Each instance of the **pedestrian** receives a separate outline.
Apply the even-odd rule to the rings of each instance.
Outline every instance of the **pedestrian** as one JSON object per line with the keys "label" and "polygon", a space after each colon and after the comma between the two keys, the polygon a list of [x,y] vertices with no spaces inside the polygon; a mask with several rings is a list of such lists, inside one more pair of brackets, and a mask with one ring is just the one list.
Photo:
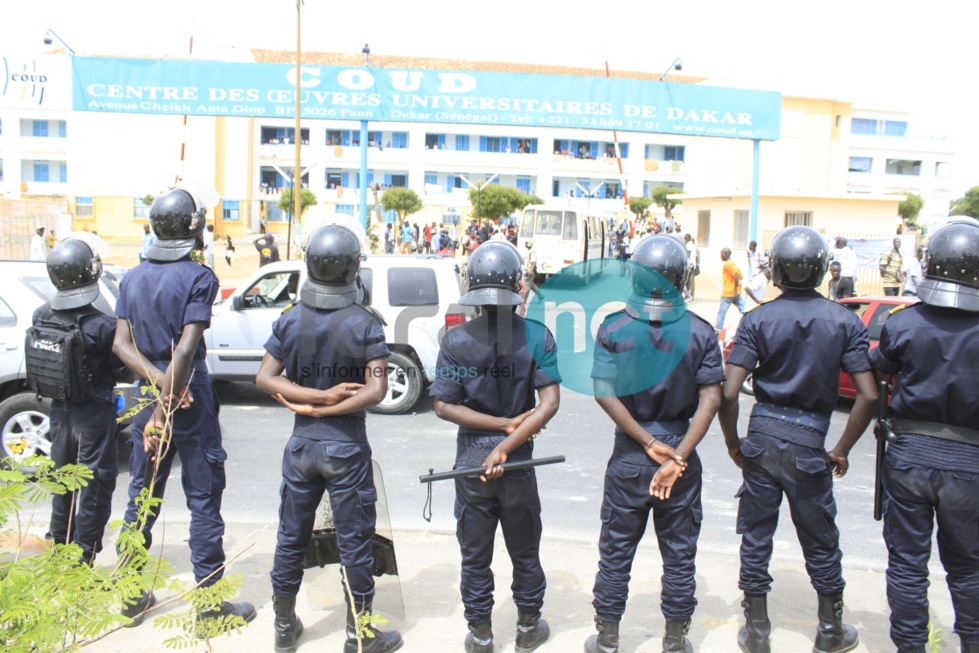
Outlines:
{"label": "pedestrian", "polygon": [[685,295],[687,299],[692,301],[694,299],[695,285],[695,279],[700,273],[700,260],[699,249],[696,244],[696,240],[688,233],[684,235],[684,241],[688,256],[687,258],[689,271]]}
{"label": "pedestrian", "polygon": [[828,296],[830,300],[837,301],[840,299],[840,288],[843,284],[842,271],[842,267],[840,263],[834,260],[829,266],[830,279],[828,283]]}
{"label": "pedestrian", "polygon": [[232,261],[234,257],[235,253],[235,246],[232,240],[230,235],[226,235],[226,250],[225,259],[228,267],[232,267]]}
{"label": "pedestrian", "polygon": [[524,242],[527,251],[524,258],[523,275],[523,284],[521,290],[521,296],[523,299],[523,304],[519,307],[518,312],[521,316],[526,316],[527,305],[531,297],[538,292],[538,287],[535,281],[537,273],[537,254],[533,247],[533,243],[530,239]]}
{"label": "pedestrian", "polygon": [[731,260],[731,249],[723,248],[720,253],[721,259],[724,263],[722,270],[722,291],[715,329],[719,332],[724,329],[726,315],[731,305],[735,305],[743,316],[746,309],[744,298],[742,294],[742,276],[739,268],[735,262]]}
{"label": "pedestrian", "polygon": [[35,260],[44,261],[47,255],[44,236],[45,232],[45,227],[39,227],[31,238],[30,247],[30,260]]}
{"label": "pedestrian", "polygon": [[436,223],[432,222],[430,225],[426,225],[424,229],[425,253],[432,253],[432,247],[433,237],[437,233],[436,228]]}
{"label": "pedestrian", "polygon": [[47,241],[46,243],[48,252],[57,244],[58,240],[57,241],[55,230],[51,230],[48,234]]}
{"label": "pedestrian", "polygon": [[392,231],[392,224],[387,222],[386,228],[383,234],[383,242],[384,252],[387,254],[394,254],[394,235]]}
{"label": "pedestrian", "polygon": [[[597,332],[592,372],[596,400],[614,423],[614,445],[605,476],[599,544],[600,561],[593,592],[597,633],[585,641],[585,653],[613,653],[618,651],[619,625],[626,608],[630,571],[651,514],[663,565],[660,606],[666,622],[662,645],[664,653],[683,653],[694,650],[686,637],[696,604],[695,561],[702,514],[702,466],[695,449],[706,433],[720,405],[723,362],[717,337],[709,323],[688,311],[682,295],[688,270],[686,249],[677,237],[656,234],[639,242],[631,259],[638,263],[632,277],[633,290],[624,310],[610,314]],[[679,321],[690,338],[671,372],[662,376],[650,362],[650,357],[666,350]]]}
{"label": "pedestrian", "polygon": [[149,223],[143,225],[144,233],[142,237],[142,247],[139,256],[139,261],[141,262],[147,259],[147,252],[151,246],[155,243],[156,237],[151,230]]}
{"label": "pedestrian", "polygon": [[[146,385],[152,381],[162,396],[144,409],[133,419],[129,496],[124,522],[130,529],[138,519],[136,499],[151,480],[145,477],[147,457],[156,462],[154,497],[163,498],[175,456],[180,456],[182,485],[191,517],[189,544],[195,581],[206,588],[223,577],[225,557],[222,542],[225,528],[220,505],[226,484],[225,465],[227,455],[222,445],[218,399],[206,370],[204,332],[210,324],[211,308],[220,286],[211,268],[197,264],[189,258],[205,229],[206,209],[199,199],[186,190],[175,188],[157,197],[150,208],[150,222],[157,239],[147,252],[147,261],[124,275],[116,307],[116,333],[113,351]],[[224,620],[231,616],[251,621],[257,614],[251,603],[224,603],[202,612],[200,618]],[[123,612],[137,626],[156,599],[149,587],[136,603],[124,605]],[[170,447],[164,456],[159,456],[159,432],[168,420],[172,431]],[[156,515],[150,514],[142,530],[147,550],[151,547]],[[139,354],[152,362],[148,367]],[[153,396],[141,390],[140,397]],[[172,410],[165,417],[164,406]]]}
{"label": "pedestrian", "polygon": [[[745,625],[738,632],[738,645],[745,653],[769,653],[771,624],[766,610],[772,579],[768,571],[783,493],[787,499],[811,582],[818,595],[818,623],[813,653],[842,653],[858,646],[857,629],[843,622],[843,580],[833,483],[848,472],[848,453],[870,423],[877,394],[868,355],[869,339],[866,327],[854,312],[819,295],[829,255],[821,235],[810,227],[792,225],[774,237],[770,262],[773,283],[782,290],[781,296],[756,308],[742,318],[729,354],[719,420],[729,453],[743,474],[736,528],[741,537],[739,588],[744,592]],[[827,454],[825,440],[837,401],[840,369],[850,374],[858,394],[841,437]],[[739,392],[748,374],[752,374],[756,403],[752,411],[746,439],[738,435]]]}
{"label": "pedestrian", "polygon": [[842,299],[854,296],[855,280],[858,262],[857,256],[853,249],[848,245],[848,240],[841,236],[836,239],[836,248],[833,253],[833,261],[840,263],[840,281],[836,288],[836,300]]}
{"label": "pedestrian", "polygon": [[750,281],[759,274],[761,273],[761,268],[764,258],[762,254],[757,248],[757,242],[753,240],[749,242],[747,251],[748,267],[748,281]]}
{"label": "pedestrian", "polygon": [[258,238],[254,241],[254,245],[260,256],[259,267],[275,262],[279,262],[280,258],[278,247],[273,234],[267,232],[265,235]]}
{"label": "pedestrian", "polygon": [[266,234],[267,232],[267,226],[266,217],[262,216],[259,221],[260,229],[260,233],[262,234]]}
{"label": "pedestrian", "polygon": [[458,425],[456,468],[486,467],[481,477],[456,479],[457,536],[462,556],[461,595],[469,631],[464,643],[467,653],[490,653],[494,650],[492,624],[494,577],[491,567],[497,525],[501,526],[513,569],[512,591],[518,614],[515,644],[516,653],[531,653],[549,638],[549,627],[541,617],[546,582],[540,559],[541,507],[534,468],[507,471],[498,468],[501,463],[532,459],[533,439],[558,410],[560,398],[556,345],[550,331],[541,324],[518,317],[513,310],[523,302],[519,295],[522,261],[517,249],[505,241],[490,241],[480,246],[481,256],[470,259],[466,272],[468,292],[458,301],[463,306],[478,306],[481,315],[444,335],[437,362],[438,374],[430,390],[437,416]]}
{"label": "pedestrian", "polygon": [[410,223],[404,222],[401,226],[401,253],[406,254],[411,253],[413,245],[413,238],[412,229]]}
{"label": "pedestrian", "polygon": [[904,264],[903,257],[900,251],[901,243],[901,239],[897,237],[893,239],[892,248],[882,254],[879,260],[879,269],[882,280],[884,292],[885,296],[896,296],[900,294],[904,285]]}
{"label": "pedestrian", "polygon": [[745,287],[747,299],[747,308],[750,310],[765,302],[765,297],[771,276],[770,268],[767,262],[763,262],[759,272]]}
{"label": "pedestrian", "polygon": [[413,240],[412,245],[412,251],[420,253],[424,250],[423,249],[422,245],[424,241],[423,236],[418,224],[414,223],[412,227],[412,236]]}
{"label": "pedestrian", "polygon": [[870,355],[879,379],[885,379],[893,389],[890,406],[896,441],[887,445],[882,472],[884,498],[883,533],[888,553],[886,578],[891,640],[899,651],[926,651],[931,640],[928,592],[933,529],[937,519],[939,557],[946,572],[954,613],[954,632],[959,636],[963,653],[979,653],[979,550],[976,545],[976,527],[979,514],[979,494],[975,488],[979,465],[979,399],[975,393],[975,361],[979,359],[979,267],[974,253],[979,250],[979,221],[958,216],[932,233],[917,293],[921,302],[892,314],[883,325],[879,346]]}
{"label": "pedestrian", "polygon": [[212,224],[208,224],[202,235],[204,259],[204,264],[213,270],[214,268],[214,227]]}
{"label": "pedestrian", "polygon": [[[100,257],[83,241],[70,238],[55,245],[47,259],[47,273],[56,291],[50,302],[35,310],[26,345],[27,382],[33,391],[52,400],[50,419],[50,457],[56,470],[67,464],[83,465],[93,472],[92,478],[75,491],[52,495],[50,534],[54,544],[75,543],[81,548],[80,563],[90,565],[101,550],[104,531],[110,517],[112,496],[118,474],[116,439],[117,431],[114,386],[117,381],[129,382],[135,379],[112,352],[116,323],[112,316],[102,313],[92,305],[100,297],[99,280],[103,269]],[[80,334],[80,338],[70,338],[72,332]]]}
{"label": "pedestrian", "polygon": [[311,234],[306,256],[307,278],[300,291],[301,301],[282,313],[265,345],[266,353],[256,379],[257,387],[296,412],[293,432],[283,451],[280,517],[271,578],[275,616],[275,650],[292,652],[304,627],[294,610],[303,575],[303,558],[311,540],[314,520],[324,492],[328,492],[344,576],[344,595],[352,598],[354,605],[347,605],[344,653],[383,653],[401,648],[403,641],[398,631],[382,632],[370,626],[359,650],[358,619],[372,613],[374,592],[372,543],[376,525],[376,490],[365,424],[365,410],[381,402],[387,392],[387,349],[381,316],[363,305],[365,294],[360,275],[360,242],[356,235],[341,225],[326,225]]}
{"label": "pedestrian", "polygon": [[903,271],[905,279],[905,283],[903,291],[904,296],[917,296],[917,287],[922,278],[922,267],[921,262],[923,255],[923,247],[917,246],[915,252],[915,256],[909,260]]}

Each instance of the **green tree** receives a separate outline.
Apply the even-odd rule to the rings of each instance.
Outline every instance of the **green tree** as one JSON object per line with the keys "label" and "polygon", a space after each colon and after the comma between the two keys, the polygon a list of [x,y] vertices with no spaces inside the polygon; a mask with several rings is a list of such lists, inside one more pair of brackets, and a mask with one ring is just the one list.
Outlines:
{"label": "green tree", "polygon": [[967,191],[964,197],[954,200],[951,206],[950,215],[961,215],[968,216],[979,219],[979,186],[974,186]]}
{"label": "green tree", "polygon": [[918,217],[924,204],[924,199],[915,193],[907,192],[906,199],[899,204],[898,213],[902,218],[905,224],[911,227],[916,226]]}
{"label": "green tree", "polygon": [[639,197],[629,197],[629,210],[636,215],[637,220],[648,218],[649,214],[648,208],[652,205],[653,201],[650,197],[641,196]]}
{"label": "green tree", "polygon": [[[292,188],[287,188],[282,191],[280,199],[277,206],[280,210],[292,213],[294,209],[294,202],[292,192]],[[318,200],[313,192],[307,189],[302,189],[300,195],[300,214],[303,214],[307,208],[318,204]]]}
{"label": "green tree", "polygon": [[658,206],[664,209],[665,217],[668,219],[672,218],[672,209],[681,204],[681,200],[677,198],[668,198],[669,195],[683,194],[683,190],[663,184],[653,188],[650,194],[653,201]]}
{"label": "green tree", "polygon": [[472,217],[495,221],[513,214],[531,204],[544,204],[536,195],[531,195],[523,192],[518,189],[498,184],[487,184],[482,187],[481,192],[474,188],[469,188],[468,195],[472,208]]}
{"label": "green tree", "polygon": [[404,187],[390,187],[383,194],[380,199],[381,205],[385,211],[389,211],[393,210],[398,213],[399,223],[403,224],[409,215],[416,213],[423,208],[423,203],[415,191]]}

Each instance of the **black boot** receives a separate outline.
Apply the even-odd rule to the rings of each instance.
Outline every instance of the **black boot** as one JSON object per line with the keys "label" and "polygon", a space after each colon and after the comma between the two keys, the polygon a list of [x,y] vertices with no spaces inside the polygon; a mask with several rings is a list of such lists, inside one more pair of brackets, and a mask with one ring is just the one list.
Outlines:
{"label": "black boot", "polygon": [[[400,649],[404,643],[399,632],[395,631],[382,632],[368,623],[366,627],[374,637],[361,637],[361,653],[388,653]],[[361,614],[369,616],[372,612],[372,603],[368,602],[363,605],[362,612],[355,617],[352,613],[349,605],[347,605],[346,632],[347,639],[344,646],[344,653],[358,653],[357,626],[357,621]]]}
{"label": "black boot", "polygon": [[124,604],[122,609],[121,614],[132,619],[132,623],[126,624],[126,627],[135,627],[140,625],[143,621],[147,610],[155,605],[155,597],[153,591],[148,589],[135,603],[129,604]]}
{"label": "black boot", "polygon": [[275,615],[274,625],[275,635],[274,647],[277,652],[288,653],[294,653],[299,638],[303,631],[303,624],[295,613],[296,595],[285,596],[273,595],[273,604]]}
{"label": "black boot", "polygon": [[485,621],[471,622],[468,625],[470,631],[465,638],[465,649],[466,653],[492,653],[494,649],[493,642],[492,625],[490,619]]}
{"label": "black boot", "polygon": [[690,641],[686,638],[690,625],[690,620],[680,622],[678,621],[667,621],[665,633],[662,643],[663,647],[662,649],[663,653],[693,653],[694,649]]}
{"label": "black boot", "polygon": [[961,653],[979,653],[979,642],[969,642],[961,641]]}
{"label": "black boot", "polygon": [[619,649],[619,621],[614,621],[606,620],[596,615],[595,622],[598,635],[592,635],[585,642],[584,649],[586,653],[618,653]]}
{"label": "black boot", "polygon": [[[253,621],[257,615],[257,611],[251,603],[245,602],[233,603],[225,601],[213,608],[200,612],[198,624],[203,625],[208,621],[213,620],[219,620],[229,617],[239,617],[247,623]],[[198,629],[197,638],[200,639],[210,636],[207,631],[210,630],[207,627]]]}
{"label": "black boot", "polygon": [[818,613],[819,623],[812,653],[842,653],[853,650],[859,643],[859,638],[855,627],[843,623],[843,602],[842,595],[829,596],[818,595]]}
{"label": "black boot", "polygon": [[738,644],[743,653],[771,653],[771,649],[769,637],[771,630],[771,624],[767,614],[767,595],[756,596],[745,594],[742,604],[745,616],[745,625],[740,628],[738,635]]}
{"label": "black boot", "polygon": [[549,638],[549,627],[546,621],[542,620],[540,611],[531,613],[518,611],[518,617],[515,644],[515,653],[530,653],[535,650]]}

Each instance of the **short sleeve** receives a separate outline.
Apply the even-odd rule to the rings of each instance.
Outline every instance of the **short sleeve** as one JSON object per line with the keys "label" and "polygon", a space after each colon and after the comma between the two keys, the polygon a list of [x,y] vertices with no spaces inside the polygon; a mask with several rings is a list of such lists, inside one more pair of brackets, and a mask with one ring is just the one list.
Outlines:
{"label": "short sleeve", "polygon": [[127,287],[127,279],[124,277],[120,285],[120,291],[116,301],[115,312],[116,317],[122,319],[129,321],[132,317],[129,313],[129,305]]}
{"label": "short sleeve", "polygon": [[606,380],[614,382],[618,379],[618,368],[615,357],[611,354],[608,332],[604,324],[603,324],[596,335],[591,376],[594,379]]}
{"label": "short sleeve", "polygon": [[215,276],[209,269],[203,268],[208,272],[196,278],[190,290],[189,300],[184,312],[183,325],[195,323],[203,323],[207,326],[210,326],[212,306],[219,289],[219,285]]}
{"label": "short sleeve", "polygon": [[869,334],[864,324],[854,315],[850,314],[847,326],[849,339],[841,360],[841,369],[850,374],[869,371],[873,368],[868,354],[869,346]]}
{"label": "short sleeve", "polygon": [[464,398],[464,388],[459,379],[459,368],[455,354],[451,350],[451,343],[444,337],[437,360],[435,378],[430,390],[430,395],[434,398],[448,404],[460,404]]}
{"label": "short sleeve", "polygon": [[887,322],[885,322],[882,328],[879,344],[869,355],[872,365],[883,373],[893,375],[899,373],[903,367],[894,339],[889,332]]}
{"label": "short sleeve", "polygon": [[282,343],[283,317],[281,317],[272,324],[272,332],[264,346],[269,355],[280,361],[284,361],[284,356],[282,348]]}
{"label": "short sleeve", "polygon": [[558,369],[557,346],[554,338],[549,329],[543,328],[544,341],[541,354],[537,358],[537,362],[538,366],[534,378],[534,387],[537,388],[545,387],[556,383],[560,383],[562,379]]}
{"label": "short sleeve", "polygon": [[723,359],[718,341],[712,331],[705,346],[704,354],[696,371],[695,377],[698,386],[703,386],[721,383],[725,380],[725,375],[723,367]]}
{"label": "short sleeve", "polygon": [[368,322],[365,328],[364,335],[364,355],[365,361],[371,361],[376,359],[389,357],[391,353],[386,343],[385,335],[380,321],[373,317]]}
{"label": "short sleeve", "polygon": [[758,354],[753,321],[748,314],[741,321],[737,329],[733,346],[727,360],[728,365],[736,365],[750,371],[756,367],[758,362]]}

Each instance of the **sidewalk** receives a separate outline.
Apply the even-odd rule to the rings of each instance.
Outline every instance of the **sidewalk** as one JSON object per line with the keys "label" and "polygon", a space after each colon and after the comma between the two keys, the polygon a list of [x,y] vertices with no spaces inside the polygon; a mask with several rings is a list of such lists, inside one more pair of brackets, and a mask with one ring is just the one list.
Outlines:
{"label": "sidewalk", "polygon": [[[460,651],[467,630],[459,595],[460,556],[454,532],[398,531],[395,536],[406,618],[391,616],[387,628],[399,629],[405,640],[404,652]],[[541,554],[548,582],[543,615],[551,626],[551,638],[540,651],[581,652],[585,638],[594,633],[591,592],[598,559],[597,544],[544,537]],[[269,576],[275,544],[275,524],[229,524],[224,543],[229,558],[240,555],[230,566],[229,574],[243,576],[242,600],[254,602],[258,617],[239,635],[230,635],[213,641],[215,652],[266,653],[273,650],[273,614]],[[689,636],[698,653],[730,653],[737,650],[736,636],[743,619],[737,580],[739,562],[735,554],[703,551],[697,555],[699,603]],[[775,580],[769,608],[773,625],[772,650],[781,653],[809,653],[816,625],[816,598],[801,561],[779,559],[777,553],[770,569]],[[621,626],[621,651],[659,653],[664,627],[659,605],[660,559],[654,535],[646,534],[633,567],[630,601]],[[884,574],[879,571],[844,568],[847,584],[845,618],[859,629],[862,644],[855,651],[875,653],[895,650],[889,640]],[[338,567],[308,570],[296,605],[305,628],[298,651],[342,651],[344,615],[340,609],[321,609],[323,592],[339,587]],[[494,625],[496,652],[513,651],[516,611],[509,594],[511,566],[501,537],[497,537],[494,569],[497,575]],[[163,641],[175,634],[155,626],[149,618],[139,628],[121,629],[84,650],[96,652],[156,652],[164,650]],[[158,538],[166,539],[163,556],[173,565],[176,577],[191,582],[186,524],[160,524]],[[952,610],[944,580],[932,577],[933,612],[942,616],[936,621],[948,642],[942,650],[958,650],[957,638],[951,633]],[[376,611],[385,614],[384,598],[393,594],[379,590]],[[175,594],[163,589],[156,594],[162,602]],[[177,603],[153,615],[181,609]],[[106,552],[112,551],[112,542],[106,542]]]}

